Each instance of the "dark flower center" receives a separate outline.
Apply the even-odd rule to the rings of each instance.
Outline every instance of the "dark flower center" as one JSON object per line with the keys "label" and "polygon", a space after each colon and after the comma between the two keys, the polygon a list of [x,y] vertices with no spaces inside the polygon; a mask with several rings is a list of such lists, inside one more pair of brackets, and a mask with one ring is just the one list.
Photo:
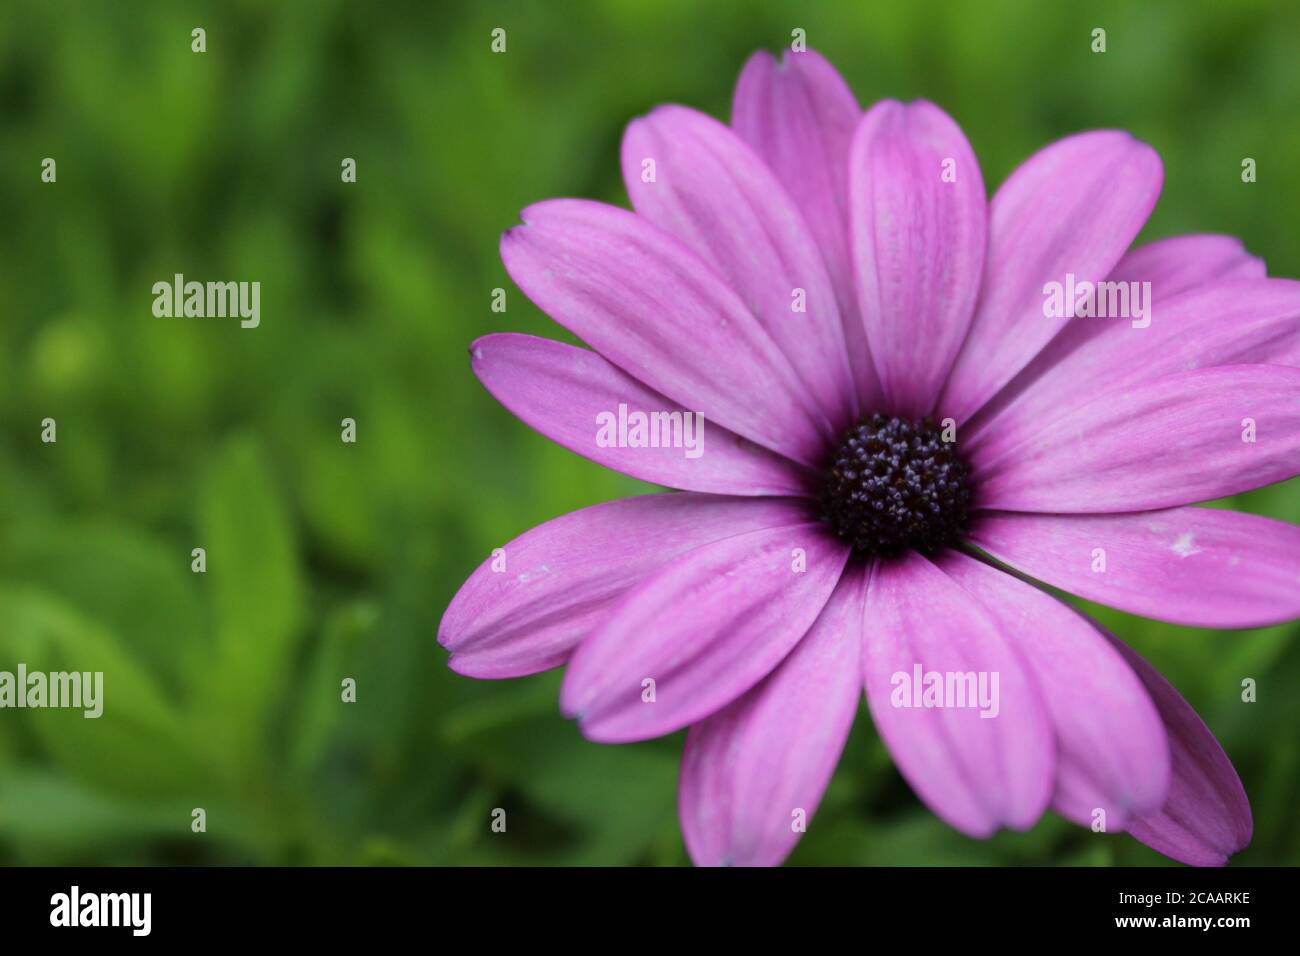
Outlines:
{"label": "dark flower center", "polygon": [[970,498],[967,465],[956,455],[955,442],[944,442],[942,429],[929,419],[907,420],[873,413],[849,428],[829,461],[823,480],[821,497],[822,517],[859,556],[895,556],[910,549],[929,554],[960,539],[967,527]]}

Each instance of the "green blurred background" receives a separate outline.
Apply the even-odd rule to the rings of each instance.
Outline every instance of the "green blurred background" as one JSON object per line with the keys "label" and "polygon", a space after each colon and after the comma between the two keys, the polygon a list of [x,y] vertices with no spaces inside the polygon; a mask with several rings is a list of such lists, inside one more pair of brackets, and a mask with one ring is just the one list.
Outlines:
{"label": "green blurred background", "polygon": [[[0,668],[106,670],[106,712],[97,722],[67,711],[0,711],[0,863],[685,864],[674,800],[681,736],[621,748],[588,743],[557,711],[558,672],[513,682],[477,682],[449,672],[434,629],[455,589],[492,548],[558,513],[647,489],[542,440],[498,406],[469,374],[466,344],[491,329],[558,333],[506,278],[496,240],[529,201],[567,194],[624,203],[616,152],[624,123],[662,101],[680,101],[726,118],[735,74],[756,47],[781,48],[797,26],[840,68],[864,103],[883,96],[935,99],[965,127],[991,189],[1024,157],[1051,139],[1088,127],[1123,126],[1159,149],[1166,169],[1165,191],[1144,238],[1197,230],[1235,233],[1279,275],[1300,275],[1299,17],[1296,4],[964,3],[691,3],[675,0],[610,3],[4,2],[0,44]],[[1172,679],[1217,733],[1241,773],[1256,813],[1255,843],[1238,862],[1273,865],[1300,861],[1299,629],[1207,633],[1097,612]],[[926,812],[893,769],[863,710],[820,813],[790,862],[801,864],[1136,864],[1163,860],[1123,835],[1097,836],[1050,816],[1030,832],[971,842]],[[261,281],[261,328],[242,331],[235,320],[153,318],[151,285],[178,272],[192,278]],[[1300,487],[1293,482],[1233,502],[1256,512],[1300,522]],[[207,548],[207,574],[190,573],[191,548]],[[489,311],[494,287],[510,291],[506,315]],[[508,833],[490,832],[492,808],[508,809]],[[1259,702],[1240,702],[1243,677],[1259,681]],[[490,30],[507,29],[508,53],[490,52]],[[40,442],[40,420],[57,419],[58,443]],[[341,678],[357,679],[357,703],[340,702]],[[39,181],[44,156],[57,159],[57,184]],[[339,441],[343,417],[357,419],[356,445]],[[190,30],[207,29],[207,53],[190,52]],[[358,182],[340,182],[342,158],[357,159]],[[1258,160],[1258,183],[1239,180],[1245,156]],[[1107,29],[1108,53],[1089,51],[1095,26]],[[193,807],[207,810],[207,833],[190,832]]]}

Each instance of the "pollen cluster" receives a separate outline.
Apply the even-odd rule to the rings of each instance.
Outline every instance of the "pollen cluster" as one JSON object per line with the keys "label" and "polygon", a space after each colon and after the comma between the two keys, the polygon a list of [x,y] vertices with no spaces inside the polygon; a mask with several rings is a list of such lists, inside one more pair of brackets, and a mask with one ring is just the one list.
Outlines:
{"label": "pollen cluster", "polygon": [[960,540],[967,527],[971,495],[968,483],[969,469],[956,453],[955,442],[944,442],[942,430],[930,419],[908,420],[873,413],[849,428],[830,458],[823,480],[821,498],[822,518],[862,557],[893,557],[912,549],[928,555]]}

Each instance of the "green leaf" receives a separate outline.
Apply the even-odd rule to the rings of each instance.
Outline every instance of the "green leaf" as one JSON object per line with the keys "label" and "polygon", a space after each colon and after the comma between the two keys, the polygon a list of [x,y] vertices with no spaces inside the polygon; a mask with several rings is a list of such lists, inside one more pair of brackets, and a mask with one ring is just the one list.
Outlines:
{"label": "green leaf", "polygon": [[7,625],[0,639],[7,671],[22,662],[29,672],[72,671],[102,673],[98,717],[87,717],[84,709],[37,709],[5,712],[5,718],[37,736],[57,763],[71,776],[126,793],[171,793],[194,785],[204,777],[200,742],[187,734],[188,726],[149,673],[142,668],[118,638],[104,628],[76,613],[57,599],[30,588],[0,590],[0,619]]}
{"label": "green leaf", "polygon": [[14,583],[25,582],[58,597],[108,629],[129,639],[133,653],[170,689],[176,689],[206,643],[205,622],[190,568],[189,547],[165,547],[126,524],[99,521],[50,526],[49,520],[28,518],[6,529],[5,547],[0,552],[0,578]]}
{"label": "green leaf", "polygon": [[204,722],[232,769],[248,766],[248,761],[264,751],[267,727],[286,683],[292,680],[294,659],[302,622],[302,583],[293,525],[256,440],[244,437],[225,443],[210,468],[199,495],[199,535],[196,545],[206,549],[206,585],[211,601],[214,639],[210,658],[192,678],[197,682],[196,696],[204,702]]}
{"label": "green leaf", "polygon": [[180,837],[190,832],[190,809],[184,801],[172,800],[168,802],[131,800],[104,794],[47,772],[23,767],[8,767],[0,780],[0,834],[10,839],[36,842],[48,847],[64,846],[73,849],[167,836]]}
{"label": "green leaf", "polygon": [[356,678],[356,671],[348,665],[361,638],[373,631],[378,617],[378,609],[370,603],[357,603],[340,609],[329,619],[315,648],[307,677],[303,682],[290,749],[290,763],[294,773],[307,774],[319,763],[326,751],[332,735],[349,707],[355,704],[342,701],[342,682],[345,677]]}

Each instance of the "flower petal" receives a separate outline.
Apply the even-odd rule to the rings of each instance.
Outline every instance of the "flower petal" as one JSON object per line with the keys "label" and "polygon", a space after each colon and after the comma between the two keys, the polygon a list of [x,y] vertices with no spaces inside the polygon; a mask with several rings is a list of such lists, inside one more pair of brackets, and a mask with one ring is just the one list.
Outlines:
{"label": "flower petal", "polygon": [[816,523],[751,532],[703,546],[677,558],[628,594],[572,656],[560,695],[563,712],[579,720],[585,736],[601,742],[623,742],[661,736],[698,721],[730,703],[767,675],[807,632],[827,602],[847,560],[848,550]]}
{"label": "flower petal", "polygon": [[[868,703],[875,725],[905,779],[938,816],[968,835],[986,837],[1003,825],[1025,830],[1037,820],[1050,800],[1056,768],[1051,722],[1035,684],[989,614],[963,588],[923,556],[913,552],[905,558],[877,565],[869,586],[862,657]],[[930,708],[911,705],[901,693],[914,684],[917,668],[925,675],[986,675],[986,690],[993,691],[992,674],[997,673],[996,712],[971,706]]]}
{"label": "flower petal", "polygon": [[[1241,364],[1296,364],[1300,359],[1300,282],[1283,279],[1245,279],[1204,286],[1163,302],[1153,296],[1153,307],[1143,320],[1077,318],[1038,357],[1056,363],[1040,378],[1004,403],[990,416],[991,402],[971,427],[963,431],[964,450],[973,465],[998,457],[1003,451],[1100,394],[1176,372],[1205,367]],[[1098,334],[1075,333],[1087,327],[1106,329]]]}
{"label": "flower petal", "polygon": [[732,126],[778,177],[803,214],[822,253],[839,305],[850,360],[862,410],[878,408],[882,398],[858,308],[849,250],[847,165],[850,141],[862,113],[851,90],[831,64],[814,50],[788,53],[779,64],[767,50],[753,54],[739,76],[733,97]]}
{"label": "flower petal", "polygon": [[980,304],[941,398],[942,413],[963,422],[1017,374],[1069,319],[1070,312],[1059,318],[1044,317],[1044,283],[1065,282],[1069,273],[1079,281],[1095,282],[1108,276],[1143,226],[1159,194],[1163,175],[1159,157],[1150,147],[1119,131],[1095,131],[1064,138],[1033,155],[1010,176],[990,202],[987,262]]}
{"label": "flower petal", "polygon": [[1001,571],[965,555],[949,551],[938,565],[981,603],[1029,667],[1051,717],[1057,743],[1057,779],[1053,807],[1065,817],[1083,825],[1091,825],[1096,809],[1104,810],[1108,831],[1122,830],[1133,817],[1160,808],[1168,793],[1170,778],[1169,744],[1159,714],[1134,671],[1085,618],[1052,596]]}
{"label": "flower petal", "polygon": [[[1185,292],[1243,280],[1265,278],[1265,262],[1247,253],[1241,241],[1233,237],[1211,234],[1192,234],[1155,241],[1128,252],[1106,279],[1110,282],[1150,282],[1150,313],[1164,321],[1164,305]],[[998,392],[963,428],[963,441],[978,443],[990,422],[1025,391],[1034,386],[1076,349],[1098,335],[1123,335],[1133,327],[1130,320],[1107,321],[1092,319],[1076,319],[1065,326],[1014,379]]]}
{"label": "flower petal", "polygon": [[[471,345],[472,369],[489,392],[525,423],[565,447],[596,462],[639,479],[686,490],[737,495],[804,495],[809,485],[807,475],[793,462],[702,419],[694,419],[691,412],[638,382],[594,352],[547,339],[511,333],[497,333],[480,338]],[[651,416],[639,447],[619,447],[619,421],[636,421],[637,416]],[[644,447],[652,437],[658,447]]]}
{"label": "flower petal", "polygon": [[604,357],[646,385],[737,434],[807,464],[815,465],[833,428],[814,408],[790,363],[739,298],[710,267],[677,240],[634,213],[584,200],[552,200],[527,207],[522,215],[526,225],[508,230],[501,239],[501,257],[514,281],[547,314],[591,345]]}
{"label": "flower petal", "polygon": [[1182,507],[1159,511],[1095,515],[1020,514],[997,512],[976,515],[970,539],[1001,561],[1044,582],[1090,600],[1142,616],[1185,625],[1213,628],[1254,628],[1300,618],[1300,527],[1251,514],[1197,507]]}
{"label": "flower petal", "polygon": [[1152,510],[1228,496],[1293,477],[1300,472],[1300,369],[1269,365],[1237,365],[1181,372],[1103,395],[1036,432],[992,462],[981,462],[973,470],[977,507],[992,510],[1080,513],[1097,513]]}
{"label": "flower petal", "polygon": [[1102,631],[1142,680],[1161,714],[1171,745],[1172,780],[1169,795],[1162,809],[1131,822],[1127,832],[1158,852],[1188,865],[1209,866],[1223,865],[1230,856],[1249,845],[1254,829],[1249,802],[1236,770],[1209,728],[1177,691],[1155,668],[1115,637]]}
{"label": "flower petal", "polygon": [[841,429],[857,415],[857,396],[851,373],[836,297],[820,252],[798,208],[766,164],[729,128],[703,113],[677,106],[662,106],[627,126],[621,152],[626,189],[637,213],[679,238],[730,283],[785,354],[827,418]]}
{"label": "flower petal", "polygon": [[1122,258],[1108,278],[1113,281],[1150,281],[1155,299],[1167,299],[1191,289],[1227,281],[1266,277],[1265,261],[1250,254],[1236,237],[1214,234],[1189,234],[1154,241],[1133,249]]}
{"label": "flower petal", "polygon": [[925,100],[908,105],[886,100],[871,108],[860,122],[851,146],[849,172],[851,243],[860,309],[884,394],[893,413],[915,417],[931,412],[968,328],[980,286],[986,243],[986,199],[979,165],[961,129],[946,113]]}
{"label": "flower petal", "polygon": [[450,667],[460,673],[479,678],[506,678],[534,673],[563,664],[574,646],[607,619],[616,601],[635,585],[668,562],[694,548],[753,531],[802,523],[807,519],[804,506],[794,500],[737,498],[682,493],[647,495],[603,503],[553,519],[512,540],[476,569],[451,601],[439,625],[438,641],[451,652]]}
{"label": "flower petal", "polygon": [[860,686],[859,651],[862,642],[866,573],[857,567],[846,570],[813,627],[769,676],[739,699],[690,729],[683,756],[679,800],[683,835],[692,859],[697,865],[779,865],[794,847],[803,831],[795,823],[811,821],[840,757],[858,707]]}

